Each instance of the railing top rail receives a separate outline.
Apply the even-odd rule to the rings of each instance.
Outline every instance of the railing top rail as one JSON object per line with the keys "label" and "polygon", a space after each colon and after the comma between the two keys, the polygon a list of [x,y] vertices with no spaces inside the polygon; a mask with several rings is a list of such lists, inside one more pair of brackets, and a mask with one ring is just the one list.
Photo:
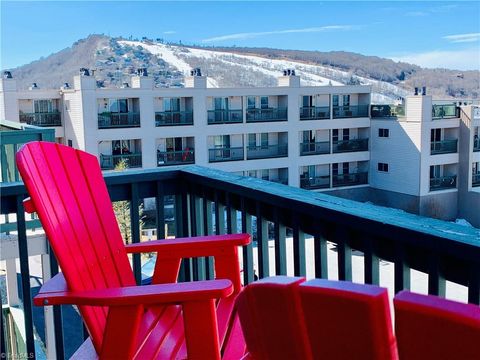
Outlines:
{"label": "railing top rail", "polygon": [[[342,219],[348,221],[353,216],[369,222],[369,226],[388,227],[406,231],[414,235],[418,233],[431,240],[438,239],[451,240],[474,246],[480,255],[480,230],[463,226],[457,224],[407,213],[397,209],[387,208],[340,198],[320,193],[314,193],[297,188],[284,186],[256,179],[247,178],[240,176],[194,165],[183,168],[180,173],[188,179],[188,177],[195,177],[207,186],[214,186],[219,189],[231,190],[238,193],[242,196],[271,201],[283,208],[292,208],[291,203],[299,203],[311,206],[298,206],[292,207],[300,211],[320,211],[319,214],[326,211],[332,211],[331,215],[338,214],[345,214],[348,218]],[[388,235],[397,238],[401,238],[406,234],[393,231],[394,233]],[[333,221],[340,222],[343,220],[339,217]],[[328,216],[328,221],[332,220],[332,216]],[[411,240],[415,241],[415,235]],[[263,193],[260,197],[259,192]]]}

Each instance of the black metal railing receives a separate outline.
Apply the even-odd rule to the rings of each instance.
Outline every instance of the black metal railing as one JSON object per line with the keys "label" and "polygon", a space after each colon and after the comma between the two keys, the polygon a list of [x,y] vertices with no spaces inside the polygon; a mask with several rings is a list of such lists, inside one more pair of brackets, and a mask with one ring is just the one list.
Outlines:
{"label": "black metal railing", "polygon": [[332,186],[335,187],[352,186],[357,185],[368,184],[368,172],[359,172],[355,173],[341,174],[336,174],[332,175]]}
{"label": "black metal railing", "polygon": [[478,139],[474,139],[473,144],[473,151],[475,152],[479,152],[480,150],[480,139],[476,138]]}
{"label": "black metal railing", "polygon": [[288,156],[288,144],[278,144],[274,145],[247,146],[247,160],[256,159],[263,159],[270,158],[283,157]]}
{"label": "black metal railing", "polygon": [[308,155],[329,154],[330,152],[330,142],[328,141],[324,141],[320,142],[304,142],[300,143],[300,155],[303,156]]}
{"label": "black metal railing", "polygon": [[324,175],[324,176],[302,177],[300,180],[300,186],[302,189],[313,190],[318,189],[329,188],[330,186],[330,175]]}
{"label": "black metal railing", "polygon": [[430,191],[435,191],[449,189],[456,188],[457,184],[457,178],[456,174],[451,176],[444,176],[440,177],[430,178]]}
{"label": "black metal railing", "polygon": [[480,173],[473,173],[472,176],[472,186],[475,187],[480,186]]}
{"label": "black metal railing", "polygon": [[173,151],[157,152],[157,166],[177,165],[186,164],[192,164],[195,162],[194,149],[190,148],[185,149],[180,151]]}
{"label": "black metal railing", "polygon": [[142,153],[133,153],[131,154],[108,155],[100,154],[100,165],[103,170],[111,170],[115,169],[120,162],[125,161],[127,168],[135,168],[142,167]]}
{"label": "black metal railing", "polygon": [[164,126],[190,125],[193,125],[193,111],[168,111],[164,112],[155,112],[155,123],[157,127]]}
{"label": "black metal railing", "polygon": [[325,119],[329,119],[330,117],[330,107],[328,106],[322,106],[320,107],[300,107],[300,120],[310,120]]}
{"label": "black metal railing", "polygon": [[368,117],[368,113],[369,105],[356,105],[354,106],[334,106],[333,109],[333,118],[345,118],[364,117]]}
{"label": "black metal railing", "polygon": [[353,152],[358,151],[368,151],[368,139],[351,139],[349,140],[343,140],[333,141],[332,148],[333,153]]}
{"label": "black metal railing", "polygon": [[61,118],[61,113],[57,111],[53,112],[39,113],[20,113],[19,118],[20,122],[42,127],[54,127],[62,125]]}
{"label": "black metal railing", "polygon": [[445,105],[432,105],[432,119],[452,118],[456,118],[460,116],[460,108],[458,107],[454,104],[449,104]]}
{"label": "black metal railing", "polygon": [[140,112],[116,113],[112,113],[107,112],[98,114],[98,129],[112,128],[135,127],[140,127]]}
{"label": "black metal railing", "polygon": [[218,124],[239,123],[243,123],[243,112],[240,108],[235,110],[207,110],[207,118],[208,124]]}
{"label": "black metal railing", "polygon": [[443,140],[441,141],[432,141],[431,144],[431,155],[437,154],[456,153],[457,151],[457,146],[458,140]]}
{"label": "black metal railing", "polygon": [[209,149],[209,162],[216,162],[233,161],[244,160],[244,147],[222,147],[218,148]]}
{"label": "black metal railing", "polygon": [[374,118],[382,118],[397,117],[401,117],[405,116],[405,107],[401,105],[371,105],[371,117]]}
{"label": "black metal railing", "polygon": [[246,109],[246,122],[259,122],[280,121],[287,121],[287,108],[272,108],[260,109],[256,108],[254,109]]}
{"label": "black metal railing", "polygon": [[[447,280],[466,287],[469,303],[480,304],[480,246],[478,229],[348,200],[273,183],[196,166],[178,168],[154,169],[104,174],[111,201],[129,201],[131,211],[130,224],[133,243],[140,242],[141,227],[139,206],[143,198],[155,198],[154,224],[158,238],[165,238],[165,225],[168,221],[165,211],[166,199],[174,197],[174,233],[175,237],[244,232],[251,233],[255,241],[242,249],[243,282],[247,284],[253,281],[255,276],[286,275],[305,276],[310,262],[313,269],[311,275],[320,278],[334,278],[351,281],[354,269],[362,273],[356,278],[370,284],[379,284],[383,266],[391,262],[394,270],[392,277],[395,293],[410,288],[411,269],[424,273],[429,294],[445,296]],[[18,253],[20,269],[19,286],[24,294],[31,294],[33,282],[29,268],[29,259],[32,249],[27,243],[27,234],[22,200],[28,195],[22,183],[0,184],[1,214],[16,214]],[[80,322],[76,325],[69,319],[64,321],[59,306],[53,306],[53,322],[48,327],[54,334],[55,359],[71,356],[71,352],[64,352],[64,343],[69,346],[71,333],[82,333]],[[24,328],[25,352],[16,358],[35,358],[34,328],[41,329],[45,327],[41,316],[35,316],[34,324],[31,295],[23,297],[23,322],[17,325]],[[212,261],[208,258],[184,260],[180,274],[181,281],[208,279],[213,277]],[[133,266],[137,281],[141,278],[141,258],[134,255]],[[352,259],[353,253],[364,258],[359,267],[354,267]],[[58,271],[53,252],[50,252],[52,275]],[[8,343],[11,339],[4,336],[6,330],[1,326],[2,336]],[[271,265],[269,253],[276,260]]]}

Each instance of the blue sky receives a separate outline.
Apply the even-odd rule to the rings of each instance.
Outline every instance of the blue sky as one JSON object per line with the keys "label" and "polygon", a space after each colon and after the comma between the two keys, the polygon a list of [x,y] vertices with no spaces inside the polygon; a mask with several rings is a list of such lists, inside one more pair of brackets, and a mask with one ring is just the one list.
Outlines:
{"label": "blue sky", "polygon": [[226,2],[100,1],[75,2],[71,1],[3,1],[1,5],[1,69],[19,66],[70,46],[77,40],[94,33],[102,33],[107,35],[140,38],[144,36],[192,44],[223,46],[246,46],[328,51],[341,50],[402,60],[430,67],[442,67],[462,69],[480,69],[480,3],[471,1],[448,2],[374,1],[335,2],[331,1],[283,2],[248,2],[230,1]]}

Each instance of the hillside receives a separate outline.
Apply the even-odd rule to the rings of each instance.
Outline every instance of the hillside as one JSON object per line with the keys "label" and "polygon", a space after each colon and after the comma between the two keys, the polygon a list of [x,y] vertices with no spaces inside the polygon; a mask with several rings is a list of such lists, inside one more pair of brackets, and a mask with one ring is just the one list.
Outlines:
{"label": "hillside", "polygon": [[128,82],[131,75],[139,67],[146,67],[158,87],[183,87],[183,77],[191,68],[200,67],[203,73],[209,76],[209,87],[275,86],[277,78],[285,68],[294,68],[302,80],[302,85],[371,84],[373,89],[375,102],[390,102],[411,93],[414,86],[427,86],[428,92],[438,98],[479,98],[480,73],[476,71],[461,71],[442,69],[425,69],[415,65],[395,62],[391,60],[341,51],[333,52],[304,51],[261,48],[211,48],[191,47],[175,44],[166,44],[144,38],[140,41],[112,38],[102,35],[93,35],[78,41],[69,48],[15,69],[11,69],[21,88],[27,88],[33,81],[43,88],[58,88],[66,81],[70,82],[81,66],[94,69],[99,87],[119,86],[124,82]]}

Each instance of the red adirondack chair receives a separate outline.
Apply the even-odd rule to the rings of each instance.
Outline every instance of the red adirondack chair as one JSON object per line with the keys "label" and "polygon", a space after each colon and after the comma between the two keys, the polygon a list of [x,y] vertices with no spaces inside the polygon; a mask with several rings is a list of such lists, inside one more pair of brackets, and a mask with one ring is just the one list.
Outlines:
{"label": "red adirondack chair", "polygon": [[472,304],[465,304],[432,296],[417,294],[402,290],[394,299],[395,317],[395,327],[398,344],[398,348],[400,359],[416,360],[451,359],[473,360],[480,359],[480,307]]}
{"label": "red adirondack chair", "polygon": [[317,279],[304,282],[304,278],[273,277],[248,285],[237,298],[238,310],[247,345],[248,357],[253,360],[312,359],[337,359],[393,360],[398,358],[395,339],[392,328],[387,293],[386,289],[371,285],[365,285],[342,281],[333,281]]}
{"label": "red adirondack chair", "polygon": [[[234,300],[242,288],[236,247],[250,243],[250,235],[242,234],[152,241],[125,246],[119,230],[97,158],[87,153],[54,143],[35,142],[24,145],[17,155],[18,168],[31,197],[24,202],[26,211],[37,212],[50,243],[58,259],[62,272],[46,283],[34,300],[35,305],[73,304],[78,306],[90,337],[77,353],[77,358],[96,357],[103,359],[175,359],[179,358],[202,359],[239,358],[244,354],[245,346],[239,322],[234,313]],[[176,284],[181,258],[213,256],[215,260],[215,275],[217,280]],[[157,258],[151,286],[136,286],[127,253],[156,252]]]}

